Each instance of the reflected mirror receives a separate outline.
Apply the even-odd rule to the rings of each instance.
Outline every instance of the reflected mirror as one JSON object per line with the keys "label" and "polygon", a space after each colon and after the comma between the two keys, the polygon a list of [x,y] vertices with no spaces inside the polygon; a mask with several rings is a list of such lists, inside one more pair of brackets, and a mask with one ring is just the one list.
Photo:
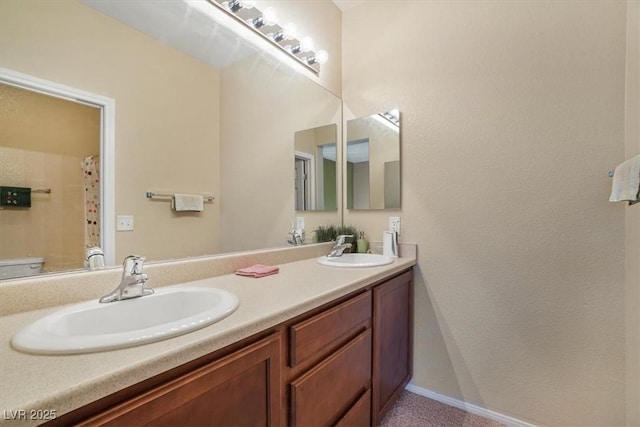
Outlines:
{"label": "reflected mirror", "polygon": [[336,147],[337,133],[337,124],[323,126],[296,132],[295,137],[294,169],[295,175],[294,185],[295,197],[295,209],[298,211],[337,210],[337,151]]}
{"label": "reflected mirror", "polygon": [[346,191],[347,209],[363,210],[372,209],[399,209],[401,205],[400,125],[400,114],[397,109],[386,112],[347,121],[346,172]]}
{"label": "reflected mirror", "polygon": [[[295,198],[291,190],[291,159],[296,131],[333,125],[337,136],[342,135],[342,101],[303,74],[262,51],[184,0],[167,2],[88,0],[76,1],[2,0],[0,27],[2,67],[41,79],[115,100],[114,167],[107,172],[115,175],[113,193],[113,229],[121,217],[133,219],[130,227],[112,232],[115,265],[130,253],[140,254],[152,261],[207,255],[216,253],[285,246],[291,223],[296,217]],[[203,211],[179,212],[172,209],[171,198],[146,198],[147,192],[173,195],[179,193],[216,196],[214,200],[205,202]],[[340,223],[340,208],[329,211],[305,212],[306,230],[310,230],[321,224]],[[53,264],[54,253],[36,246],[14,253],[10,257],[44,256],[44,269]],[[83,218],[82,203],[74,202],[64,208],[67,216]],[[13,245],[2,233],[0,254]],[[85,247],[64,241],[78,253]],[[76,269],[79,260],[63,268]],[[333,140],[341,151],[340,138]],[[65,198],[53,192],[47,196]],[[81,154],[86,159],[93,151]]]}

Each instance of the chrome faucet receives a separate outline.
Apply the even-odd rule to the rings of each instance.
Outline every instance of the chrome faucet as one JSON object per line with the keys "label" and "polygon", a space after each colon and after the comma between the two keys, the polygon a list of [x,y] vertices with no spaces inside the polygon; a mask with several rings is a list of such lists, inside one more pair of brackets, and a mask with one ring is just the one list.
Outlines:
{"label": "chrome faucet", "polygon": [[287,241],[290,244],[295,246],[299,246],[303,245],[303,231],[299,229],[294,229],[289,233],[290,237]]}
{"label": "chrome faucet", "polygon": [[334,245],[327,257],[338,257],[342,256],[345,250],[352,247],[352,243],[345,243],[346,238],[353,238],[353,235],[338,235]]}
{"label": "chrome faucet", "polygon": [[116,289],[110,293],[100,298],[99,303],[106,303],[149,295],[154,293],[153,289],[144,287],[148,277],[146,273],[142,273],[144,258],[136,255],[130,255],[125,258],[123,264],[123,274],[120,283]]}

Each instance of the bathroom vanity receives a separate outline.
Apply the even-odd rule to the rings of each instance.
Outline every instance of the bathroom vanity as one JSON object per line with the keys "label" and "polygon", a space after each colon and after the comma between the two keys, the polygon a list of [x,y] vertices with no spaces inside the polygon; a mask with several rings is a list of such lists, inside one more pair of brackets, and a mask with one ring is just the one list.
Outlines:
{"label": "bathroom vanity", "polygon": [[[398,258],[393,264],[380,267],[351,269],[322,266],[314,258],[280,264],[280,273],[266,278],[252,279],[227,274],[191,282],[189,286],[213,286],[237,292],[241,302],[237,312],[218,323],[181,337],[129,349],[73,356],[30,356],[3,347],[3,360],[17,366],[23,363],[23,380],[31,367],[39,366],[48,378],[29,377],[19,388],[40,387],[40,394],[55,392],[50,383],[59,379],[58,392],[47,401],[42,399],[24,403],[19,409],[57,409],[57,416],[48,425],[230,425],[375,425],[392,405],[410,378],[412,370],[413,272],[415,257]],[[3,332],[3,345],[7,346],[7,332],[35,317],[27,312],[2,318],[11,320]],[[66,396],[72,401],[69,408],[58,407]],[[2,366],[3,382],[9,369]],[[75,381],[81,382],[74,387],[64,386]],[[33,425],[46,420],[28,420]]]}
{"label": "bathroom vanity", "polygon": [[147,425],[208,425],[212,424],[245,426],[274,425],[309,426],[316,425],[375,425],[410,379],[411,367],[412,271],[406,272],[361,291],[343,301],[334,302],[251,337],[239,344],[218,351],[127,389],[58,419],[50,425]]}

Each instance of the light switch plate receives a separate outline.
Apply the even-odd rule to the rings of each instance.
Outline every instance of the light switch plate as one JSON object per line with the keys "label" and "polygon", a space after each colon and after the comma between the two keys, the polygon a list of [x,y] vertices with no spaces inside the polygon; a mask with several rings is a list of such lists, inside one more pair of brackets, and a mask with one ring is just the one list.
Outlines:
{"label": "light switch plate", "polygon": [[119,231],[132,231],[134,228],[134,216],[132,215],[118,215],[117,218],[116,230]]}

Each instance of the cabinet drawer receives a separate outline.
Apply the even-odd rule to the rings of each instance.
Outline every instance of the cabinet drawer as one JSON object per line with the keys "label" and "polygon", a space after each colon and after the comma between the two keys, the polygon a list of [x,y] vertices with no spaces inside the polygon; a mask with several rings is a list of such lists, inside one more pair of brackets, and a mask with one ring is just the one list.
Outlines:
{"label": "cabinet drawer", "polygon": [[343,417],[335,425],[335,427],[362,427],[371,425],[371,391],[369,388]]}
{"label": "cabinet drawer", "polygon": [[312,356],[323,357],[338,348],[359,333],[371,326],[371,315],[372,299],[371,290],[363,294],[353,298],[335,307],[290,327],[290,358],[289,363],[292,368]]}
{"label": "cabinet drawer", "polygon": [[291,407],[292,413],[291,421],[293,426],[328,425],[337,421],[370,386],[371,382],[371,330],[368,329],[345,346],[302,376],[290,384],[292,401]]}

